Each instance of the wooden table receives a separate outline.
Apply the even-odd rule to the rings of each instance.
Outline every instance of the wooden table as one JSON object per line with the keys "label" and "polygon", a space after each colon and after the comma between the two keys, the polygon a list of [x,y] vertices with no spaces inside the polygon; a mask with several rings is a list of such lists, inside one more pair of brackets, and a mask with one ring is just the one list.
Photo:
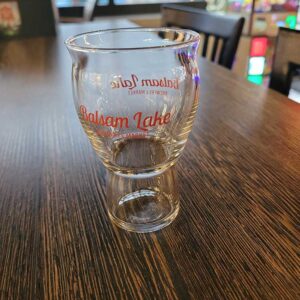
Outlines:
{"label": "wooden table", "polygon": [[72,63],[62,41],[69,35],[96,28],[133,26],[127,22],[112,21],[95,24],[61,26],[58,38],[40,38],[0,43],[0,282],[0,299],[221,299],[300,299],[300,251],[299,247],[300,191],[300,105],[275,92],[252,84],[217,65],[200,60],[202,83],[200,105],[193,130],[184,153],[177,165],[181,203],[180,214],[171,226],[153,234],[133,234],[114,227],[108,218],[105,208],[105,170],[97,158],[78,121],[73,104],[70,73]]}

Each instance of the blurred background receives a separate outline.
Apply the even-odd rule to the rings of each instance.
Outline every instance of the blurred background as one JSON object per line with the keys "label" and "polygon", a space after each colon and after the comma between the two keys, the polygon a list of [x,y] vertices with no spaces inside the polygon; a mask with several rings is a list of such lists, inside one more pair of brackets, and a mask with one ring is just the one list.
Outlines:
{"label": "blurred background", "polygon": [[[245,22],[234,64],[232,70],[255,84],[268,86],[271,72],[277,34],[280,26],[295,29],[300,20],[300,15],[298,11],[299,5],[298,0],[210,0],[206,2],[206,10],[220,14],[230,14],[241,15],[245,17]],[[153,27],[160,26],[161,22],[160,10],[163,3],[175,3],[181,5],[187,5],[198,7],[201,1],[175,0],[97,0],[95,4],[95,11],[92,20],[109,16],[118,16],[131,15],[128,17],[139,25]],[[56,5],[59,11],[60,18],[62,22],[69,22],[68,18],[82,17],[84,11],[84,7],[88,4],[87,0],[56,0]]]}
{"label": "blurred background", "polygon": [[[197,0],[193,1],[187,0],[28,0],[24,1],[8,0],[0,0],[0,39],[6,37],[49,35],[56,32],[57,23],[70,23],[93,22],[104,20],[125,19],[139,26],[149,27],[170,26],[175,26],[192,29],[204,34],[205,38],[209,35],[214,39],[223,39],[223,44],[227,43],[227,49],[232,57],[225,61],[215,59],[214,43],[209,37],[201,56],[207,57],[223,66],[227,67],[235,73],[255,84],[273,88],[300,101],[300,72],[299,29],[300,23],[299,0]],[[173,15],[175,22],[167,24],[164,20],[164,10],[165,6],[169,6],[167,15]],[[283,29],[281,35],[281,43],[279,43],[279,28]],[[176,24],[177,18],[181,19],[180,24]],[[225,30],[228,25],[231,31]],[[278,63],[275,69],[275,59]],[[286,60],[279,59],[286,56]],[[231,22],[235,19],[236,23]]]}

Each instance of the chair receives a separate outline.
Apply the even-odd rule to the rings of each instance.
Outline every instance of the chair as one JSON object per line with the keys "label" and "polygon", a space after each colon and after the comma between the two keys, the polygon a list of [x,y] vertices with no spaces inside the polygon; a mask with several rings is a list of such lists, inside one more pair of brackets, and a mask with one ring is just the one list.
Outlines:
{"label": "chair", "polygon": [[[193,30],[203,34],[204,38],[203,42],[201,55],[211,60],[231,70],[233,64],[235,55],[244,24],[245,19],[242,17],[218,15],[214,13],[210,13],[200,9],[172,4],[167,4],[162,6],[162,16],[163,26],[173,26]],[[208,52],[210,40],[214,40],[212,46],[210,53]]]}
{"label": "chair", "polygon": [[98,0],[86,0],[86,2],[83,8],[83,16],[81,17],[60,17],[59,20],[60,22],[65,23],[78,23],[91,21],[94,19],[96,7],[98,2]]}
{"label": "chair", "polygon": [[273,64],[272,69],[269,87],[282,93],[288,95],[291,87],[292,81],[294,76],[299,74],[300,70],[300,30],[286,28],[280,27],[278,33]]}

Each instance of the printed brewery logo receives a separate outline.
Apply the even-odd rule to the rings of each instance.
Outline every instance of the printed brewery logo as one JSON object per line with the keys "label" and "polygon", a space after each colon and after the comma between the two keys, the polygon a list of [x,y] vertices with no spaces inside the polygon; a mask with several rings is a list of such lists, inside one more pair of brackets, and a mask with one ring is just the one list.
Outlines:
{"label": "printed brewery logo", "polygon": [[157,79],[151,78],[138,78],[138,76],[134,74],[131,74],[130,78],[124,79],[121,77],[111,82],[111,89],[127,88],[130,90],[134,89],[138,87],[158,87],[174,89],[179,89],[179,78],[171,79],[165,77]]}
{"label": "printed brewery logo", "polygon": [[84,105],[79,106],[80,119],[86,122],[92,123],[92,124],[108,128],[115,128],[122,129],[130,127],[130,123],[133,122],[133,126],[142,131],[147,131],[152,128],[158,126],[165,125],[169,123],[171,118],[171,113],[169,112],[162,114],[157,111],[152,115],[147,115],[142,112],[137,112],[130,118],[127,116],[119,116],[104,115],[97,111],[92,112],[88,111]]}

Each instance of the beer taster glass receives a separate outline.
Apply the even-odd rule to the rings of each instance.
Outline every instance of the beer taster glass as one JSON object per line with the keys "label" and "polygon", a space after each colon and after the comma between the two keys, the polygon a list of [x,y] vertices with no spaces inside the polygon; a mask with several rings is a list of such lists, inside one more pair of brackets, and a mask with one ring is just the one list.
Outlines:
{"label": "beer taster glass", "polygon": [[78,35],[65,40],[73,62],[72,71],[74,102],[81,123],[94,149],[108,171],[107,194],[107,207],[110,218],[116,225],[128,230],[138,232],[148,232],[157,230],[171,223],[177,215],[179,207],[174,170],[170,167],[174,165],[184,149],[197,109],[199,96],[199,75],[197,63],[197,50],[200,37],[198,33],[188,30],[164,28],[130,28],[95,31]]}

